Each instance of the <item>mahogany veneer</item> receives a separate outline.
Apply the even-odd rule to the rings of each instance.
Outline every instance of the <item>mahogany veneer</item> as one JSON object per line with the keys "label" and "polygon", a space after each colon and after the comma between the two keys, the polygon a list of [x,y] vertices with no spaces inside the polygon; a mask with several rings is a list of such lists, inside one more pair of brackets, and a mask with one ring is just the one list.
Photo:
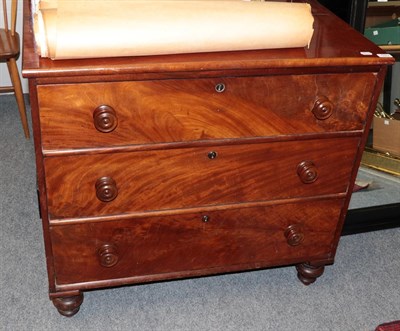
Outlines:
{"label": "mahogany veneer", "polygon": [[[284,265],[295,265],[300,279],[306,286],[322,275],[325,265],[333,263],[336,250],[368,131],[388,65],[394,62],[392,58],[376,56],[382,51],[314,1],[310,1],[313,7],[315,33],[310,48],[98,59],[53,61],[36,56],[28,1],[25,5],[25,25],[23,74],[29,78],[35,143],[39,198],[44,234],[51,300],[62,315],[73,316],[83,302],[83,290]],[[372,52],[370,56],[361,55],[364,51]]]}
{"label": "mahogany veneer", "polygon": [[[51,85],[38,86],[38,93],[43,149],[50,149],[78,148],[138,144],[253,137],[356,130],[362,130],[376,78],[373,73],[354,73],[356,74],[290,75],[259,77],[222,77],[203,79],[159,80],[103,83]],[[328,104],[333,107],[324,120],[318,120],[321,115],[318,106]],[[101,118],[111,120],[114,125],[103,130],[94,123]],[[99,113],[93,113],[101,105],[110,108]],[[224,92],[216,92],[217,84],[223,84]],[[113,135],[103,135],[104,131],[113,132]],[[282,96],[294,94],[292,98],[282,98]],[[352,112],[347,111],[352,106]]]}

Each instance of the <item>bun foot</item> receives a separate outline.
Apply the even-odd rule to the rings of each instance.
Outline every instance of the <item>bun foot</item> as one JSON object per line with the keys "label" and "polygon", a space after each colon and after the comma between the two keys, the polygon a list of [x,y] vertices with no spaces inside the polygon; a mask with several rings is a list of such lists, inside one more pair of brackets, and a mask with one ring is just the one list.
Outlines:
{"label": "bun foot", "polygon": [[79,293],[79,294],[75,296],[61,297],[56,297],[52,299],[52,301],[54,305],[57,309],[60,314],[67,317],[71,317],[73,316],[78,312],[83,301],[83,293]]}
{"label": "bun foot", "polygon": [[321,276],[323,274],[325,266],[324,265],[320,266],[313,266],[309,264],[305,263],[301,264],[296,265],[296,270],[297,268],[298,273],[297,275],[300,281],[305,285],[309,285],[315,282],[317,278]]}

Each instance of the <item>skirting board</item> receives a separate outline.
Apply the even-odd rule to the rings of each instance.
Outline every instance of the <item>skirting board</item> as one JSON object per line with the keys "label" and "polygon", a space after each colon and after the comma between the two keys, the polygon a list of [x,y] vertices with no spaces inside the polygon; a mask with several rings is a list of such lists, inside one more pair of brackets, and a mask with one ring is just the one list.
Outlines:
{"label": "skirting board", "polygon": [[357,209],[350,209],[347,214],[342,232],[342,235],[348,235],[366,232],[381,230],[400,227],[400,203],[393,203],[395,204],[382,205]]}

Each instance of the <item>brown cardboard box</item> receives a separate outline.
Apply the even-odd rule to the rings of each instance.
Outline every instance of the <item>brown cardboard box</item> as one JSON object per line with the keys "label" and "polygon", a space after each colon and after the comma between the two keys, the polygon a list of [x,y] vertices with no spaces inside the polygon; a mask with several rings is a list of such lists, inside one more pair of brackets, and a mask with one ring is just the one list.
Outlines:
{"label": "brown cardboard box", "polygon": [[384,152],[388,152],[393,155],[400,156],[400,120],[381,118],[375,117],[373,125],[373,148]]}

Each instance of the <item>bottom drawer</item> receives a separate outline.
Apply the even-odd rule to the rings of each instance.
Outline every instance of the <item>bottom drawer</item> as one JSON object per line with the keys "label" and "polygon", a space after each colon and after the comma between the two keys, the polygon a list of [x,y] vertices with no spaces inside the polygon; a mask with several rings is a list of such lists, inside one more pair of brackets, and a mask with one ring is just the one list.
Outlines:
{"label": "bottom drawer", "polygon": [[167,273],[184,273],[190,276],[190,271],[207,269],[228,267],[243,265],[243,269],[265,266],[281,265],[302,262],[307,260],[328,257],[330,253],[337,223],[343,203],[343,199],[333,199],[259,207],[245,208],[194,214],[186,214],[104,222],[97,222],[51,226],[51,232],[56,280],[57,285],[140,276],[142,282],[144,276],[154,276]]}

